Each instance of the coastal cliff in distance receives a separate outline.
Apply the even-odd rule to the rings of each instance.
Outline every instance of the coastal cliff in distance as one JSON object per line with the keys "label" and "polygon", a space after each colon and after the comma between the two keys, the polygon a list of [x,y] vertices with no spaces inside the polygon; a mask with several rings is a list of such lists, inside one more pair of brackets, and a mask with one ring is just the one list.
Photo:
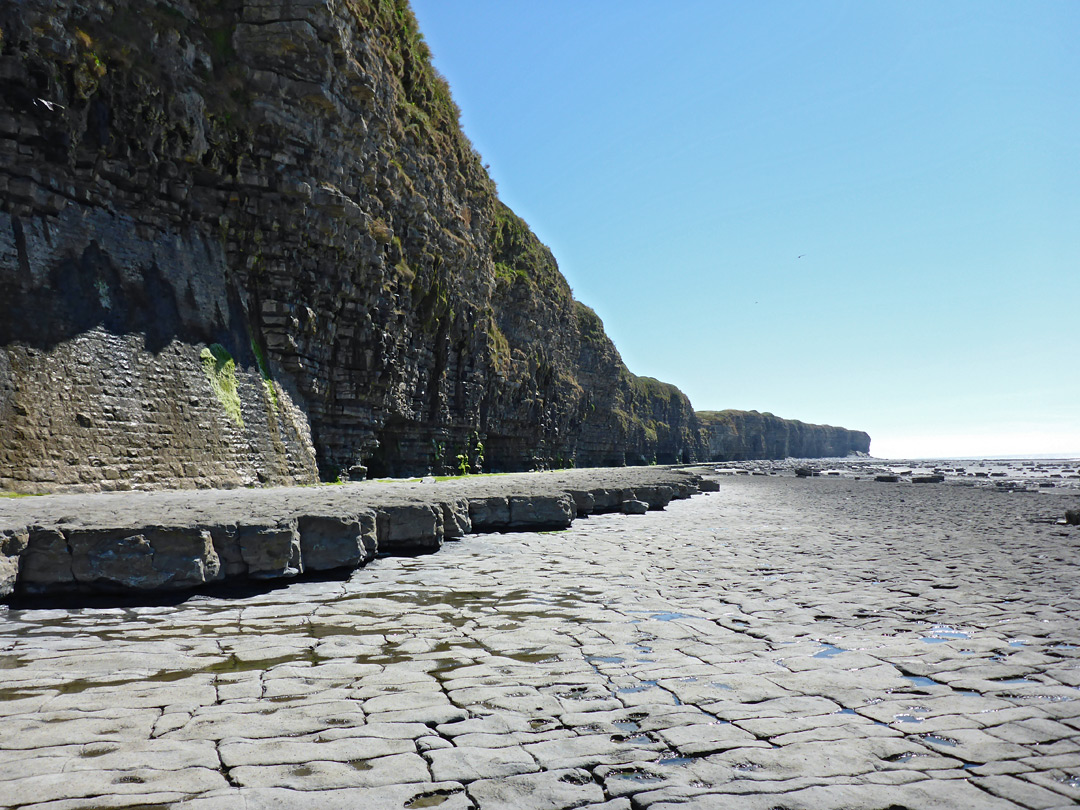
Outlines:
{"label": "coastal cliff in distance", "polygon": [[708,447],[707,456],[710,461],[736,461],[793,458],[830,458],[869,453],[870,437],[867,433],[833,426],[808,424],[754,411],[725,410],[696,412],[707,438]]}
{"label": "coastal cliff in distance", "polygon": [[706,442],[688,399],[675,387],[629,373],[595,313],[574,299],[550,252],[497,197],[494,185],[458,124],[458,112],[404,0],[0,0],[0,490],[39,491],[305,483],[354,475],[407,475],[480,467],[498,470],[697,461],[706,458]]}

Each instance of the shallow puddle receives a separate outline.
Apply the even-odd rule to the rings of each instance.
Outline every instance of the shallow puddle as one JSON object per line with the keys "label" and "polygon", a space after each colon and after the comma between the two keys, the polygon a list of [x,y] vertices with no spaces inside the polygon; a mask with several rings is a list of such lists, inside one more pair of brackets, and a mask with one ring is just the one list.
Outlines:
{"label": "shallow puddle", "polygon": [[822,649],[813,655],[814,658],[832,658],[846,651],[846,650],[835,645],[827,643],[821,643]]}
{"label": "shallow puddle", "polygon": [[631,781],[637,783],[650,783],[659,782],[665,780],[662,776],[640,769],[632,769],[612,772],[608,774],[608,778]]}
{"label": "shallow puddle", "polygon": [[958,741],[933,733],[920,735],[920,738],[925,742],[937,745],[952,747],[956,747]]}

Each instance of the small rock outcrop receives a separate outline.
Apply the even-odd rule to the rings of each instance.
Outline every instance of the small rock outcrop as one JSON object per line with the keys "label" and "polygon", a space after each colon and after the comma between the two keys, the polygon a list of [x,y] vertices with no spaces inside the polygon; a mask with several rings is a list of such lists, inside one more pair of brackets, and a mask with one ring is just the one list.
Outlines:
{"label": "small rock outcrop", "polygon": [[734,461],[797,458],[830,458],[869,453],[870,437],[867,433],[833,426],[808,424],[754,411],[725,410],[696,412],[707,438],[707,458],[712,461]]}

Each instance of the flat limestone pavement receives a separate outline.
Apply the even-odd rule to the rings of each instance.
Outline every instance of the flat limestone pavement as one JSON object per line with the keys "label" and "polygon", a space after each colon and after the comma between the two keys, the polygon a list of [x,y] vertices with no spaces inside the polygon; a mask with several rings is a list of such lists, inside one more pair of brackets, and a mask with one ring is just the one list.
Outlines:
{"label": "flat limestone pavement", "polygon": [[561,531],[470,535],[429,556],[379,557],[341,582],[297,582],[242,598],[201,595],[163,606],[0,610],[0,665],[5,676],[0,711],[0,806],[40,809],[171,806],[204,810],[247,808],[679,808],[1065,808],[1080,802],[1080,528],[1054,525],[1065,499],[1052,495],[1017,495],[957,486],[884,485],[865,480],[748,476],[723,479],[719,490],[639,515],[596,514]]}

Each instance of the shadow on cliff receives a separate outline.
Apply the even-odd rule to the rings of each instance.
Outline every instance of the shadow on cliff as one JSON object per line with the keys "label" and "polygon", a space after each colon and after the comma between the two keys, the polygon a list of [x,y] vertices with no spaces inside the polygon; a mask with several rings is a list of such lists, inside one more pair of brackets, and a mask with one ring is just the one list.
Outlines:
{"label": "shadow on cliff", "polygon": [[93,240],[78,256],[68,256],[52,264],[43,283],[34,284],[23,224],[17,216],[11,218],[18,258],[18,272],[0,275],[0,298],[6,302],[7,317],[0,319],[0,346],[20,344],[44,351],[98,328],[116,335],[142,334],[146,350],[158,354],[176,339],[186,343],[222,343],[240,365],[253,366],[256,360],[251,349],[245,312],[235,289],[230,286],[226,312],[199,312],[190,282],[182,292],[175,289],[156,261],[140,267],[137,274],[121,273],[110,256]]}

